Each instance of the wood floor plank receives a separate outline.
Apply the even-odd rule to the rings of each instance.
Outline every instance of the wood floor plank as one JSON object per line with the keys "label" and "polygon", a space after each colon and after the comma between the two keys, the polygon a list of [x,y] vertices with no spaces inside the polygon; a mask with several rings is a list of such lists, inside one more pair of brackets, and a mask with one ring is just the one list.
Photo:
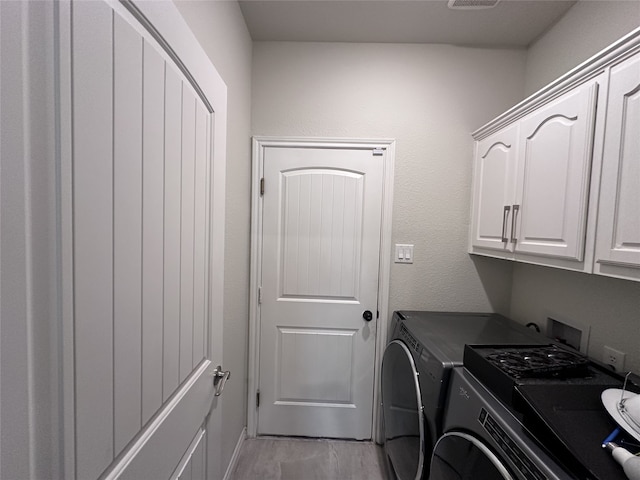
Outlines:
{"label": "wood floor plank", "polygon": [[247,439],[244,443],[236,466],[231,476],[231,480],[381,480],[386,478],[384,460],[382,448],[374,443],[336,440],[261,437],[254,439]]}

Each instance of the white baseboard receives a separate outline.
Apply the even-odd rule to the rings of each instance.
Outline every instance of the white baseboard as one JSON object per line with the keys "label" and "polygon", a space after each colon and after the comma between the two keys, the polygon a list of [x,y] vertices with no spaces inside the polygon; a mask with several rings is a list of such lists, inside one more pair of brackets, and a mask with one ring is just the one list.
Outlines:
{"label": "white baseboard", "polygon": [[245,427],[241,432],[235,448],[226,471],[223,480],[230,480],[233,471],[237,463],[243,443],[246,438],[247,434],[247,428]]}

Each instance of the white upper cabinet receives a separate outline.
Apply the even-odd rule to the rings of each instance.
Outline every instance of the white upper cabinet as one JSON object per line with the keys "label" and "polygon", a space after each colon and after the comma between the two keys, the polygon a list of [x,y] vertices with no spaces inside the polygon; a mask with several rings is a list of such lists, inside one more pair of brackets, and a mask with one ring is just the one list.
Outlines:
{"label": "white upper cabinet", "polygon": [[517,234],[509,239],[514,243],[516,253],[524,253],[582,261],[584,257],[584,251],[595,111],[599,83],[591,82],[571,91],[523,119],[520,126],[520,136],[516,199],[512,208],[513,221]]}
{"label": "white upper cabinet", "polygon": [[475,155],[473,204],[471,226],[471,253],[581,270],[592,266],[585,267],[585,238],[590,187],[590,176],[596,106],[600,79],[594,79],[572,90],[502,129],[477,142]]}
{"label": "white upper cabinet", "polygon": [[602,173],[594,272],[605,275],[640,280],[640,52],[611,68]]}
{"label": "white upper cabinet", "polygon": [[469,253],[640,281],[640,27],[473,133],[475,141],[474,170]]}
{"label": "white upper cabinet", "polygon": [[477,247],[490,250],[495,255],[502,256],[506,253],[513,252],[513,243],[509,241],[510,230],[515,181],[517,171],[518,133],[518,125],[513,125],[499,131],[476,144],[476,150],[471,237],[472,248]]}

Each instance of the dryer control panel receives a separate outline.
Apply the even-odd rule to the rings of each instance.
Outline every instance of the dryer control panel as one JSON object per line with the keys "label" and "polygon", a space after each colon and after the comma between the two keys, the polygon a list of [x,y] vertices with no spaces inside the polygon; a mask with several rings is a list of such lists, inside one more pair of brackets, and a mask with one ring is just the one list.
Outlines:
{"label": "dryer control panel", "polygon": [[514,465],[527,480],[547,480],[547,478],[528,458],[517,445],[486,410],[482,407],[478,420],[493,439]]}

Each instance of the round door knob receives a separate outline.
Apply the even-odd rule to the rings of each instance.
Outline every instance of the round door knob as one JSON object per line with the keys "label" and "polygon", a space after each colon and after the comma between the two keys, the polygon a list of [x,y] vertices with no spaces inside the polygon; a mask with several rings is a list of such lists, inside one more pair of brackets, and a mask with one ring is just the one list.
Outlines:
{"label": "round door knob", "polygon": [[371,311],[367,310],[365,312],[364,310],[362,317],[363,315],[364,320],[367,321],[367,322],[372,320],[373,316]]}

